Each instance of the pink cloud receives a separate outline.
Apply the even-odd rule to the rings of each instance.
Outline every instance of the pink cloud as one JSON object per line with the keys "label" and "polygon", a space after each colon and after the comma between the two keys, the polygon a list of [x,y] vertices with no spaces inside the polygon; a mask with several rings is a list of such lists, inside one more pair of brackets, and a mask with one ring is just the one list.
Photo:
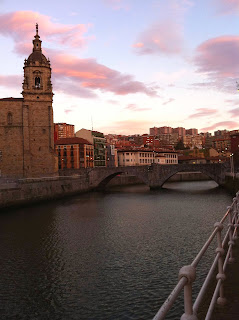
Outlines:
{"label": "pink cloud", "polygon": [[22,82],[23,80],[22,76],[18,75],[8,75],[6,76],[0,75],[0,86],[7,87],[7,88],[9,87],[21,90],[22,86]]}
{"label": "pink cloud", "polygon": [[152,109],[150,108],[142,108],[138,106],[135,104],[128,104],[128,105],[125,109],[132,111],[138,111],[136,112],[141,111],[147,111]]}
{"label": "pink cloud", "polygon": [[176,100],[174,98],[170,98],[169,100],[162,103],[162,105],[166,105]]}
{"label": "pink cloud", "polygon": [[215,115],[218,111],[216,109],[204,108],[198,108],[197,110],[196,108],[196,113],[193,114],[188,117],[189,119],[201,117]]}
{"label": "pink cloud", "polygon": [[74,110],[70,109],[65,109],[64,112],[66,115],[72,112]]}
{"label": "pink cloud", "polygon": [[152,121],[140,120],[139,121],[130,119],[130,120],[119,121],[113,122],[110,126],[106,126],[98,128],[99,131],[107,133],[114,133],[126,135],[131,134],[135,134],[139,133],[142,134],[148,131],[148,128],[152,126]]}
{"label": "pink cloud", "polygon": [[69,25],[58,23],[52,22],[51,17],[32,11],[17,11],[9,13],[0,14],[0,32],[3,36],[12,37],[16,44],[15,50],[20,53],[22,53],[22,49],[21,45],[24,39],[28,44],[32,38],[35,31],[35,27],[36,21],[39,25],[39,33],[42,38],[54,42],[58,43],[65,46],[76,47],[80,47],[84,46],[89,39],[85,35],[89,29],[90,25],[81,24],[73,25]]}
{"label": "pink cloud", "polygon": [[225,15],[228,14],[238,14],[239,12],[239,4],[238,0],[213,0],[213,3],[218,13]]}
{"label": "pink cloud", "polygon": [[99,63],[94,59],[91,58],[87,59],[81,59],[73,55],[59,54],[51,50],[51,54],[50,55],[52,63],[54,75],[58,86],[62,81],[67,84],[66,88],[63,83],[62,89],[66,91],[70,89],[71,83],[76,89],[83,90],[89,90],[84,92],[89,93],[97,89],[103,92],[111,92],[117,95],[124,95],[138,93],[143,93],[150,96],[157,96],[156,88],[152,86],[147,86],[141,82],[134,80],[132,75],[127,74],[123,74],[118,71],[109,68]]}
{"label": "pink cloud", "polygon": [[208,40],[200,45],[196,50],[196,56],[194,61],[198,67],[198,71],[201,72],[222,77],[231,77],[237,75],[237,70],[239,66],[238,56],[239,44],[239,36],[223,36]]}
{"label": "pink cloud", "polygon": [[229,99],[225,100],[225,103],[228,103],[232,105],[238,105],[239,103],[238,99],[236,100],[232,99]]}
{"label": "pink cloud", "polygon": [[163,20],[156,23],[150,26],[150,27],[140,34],[138,40],[133,46],[136,53],[141,55],[150,54],[159,54],[157,55],[166,54],[179,54],[182,50],[183,44],[182,27],[177,22],[170,20]]}
{"label": "pink cloud", "polygon": [[132,46],[135,48],[140,48],[144,47],[144,44],[140,42],[137,43]]}
{"label": "pink cloud", "polygon": [[[97,96],[94,90],[99,90],[102,92],[111,92],[117,95],[125,95],[135,93],[143,93],[150,96],[157,96],[156,86],[146,86],[144,83],[134,80],[133,75],[125,74],[98,63],[95,59],[81,59],[75,56],[63,53],[59,50],[46,49],[42,52],[48,57],[49,55],[53,69],[54,90],[79,96],[85,98],[95,98]],[[33,37],[35,24],[36,20],[39,24],[39,34],[44,37],[49,41],[59,44],[63,46],[80,47],[84,45],[87,39],[84,34],[88,31],[89,25],[77,24],[79,25],[68,25],[52,22],[50,17],[31,11],[18,11],[5,14],[0,14],[0,34],[8,37],[12,37],[15,42],[15,52],[27,55],[31,53],[31,41]],[[27,42],[23,44],[23,39]]]}
{"label": "pink cloud", "polygon": [[230,113],[232,117],[238,117],[239,115],[239,108],[236,108],[229,111],[229,113]]}
{"label": "pink cloud", "polygon": [[110,103],[114,105],[118,105],[120,103],[118,101],[114,100],[108,100],[108,103]]}
{"label": "pink cloud", "polygon": [[213,130],[220,128],[222,128],[233,129],[238,128],[238,122],[234,121],[221,121],[223,122],[219,122],[207,127],[200,129],[201,131],[205,132]]}
{"label": "pink cloud", "polygon": [[[223,36],[211,39],[204,42],[199,46],[197,47],[195,56],[194,58],[194,62],[197,68],[197,72],[201,73],[207,76],[210,82],[202,84],[200,85],[211,87],[222,90],[228,91],[232,91],[236,92],[236,80],[238,76],[237,70],[239,69],[239,61],[238,57],[239,47],[239,36]],[[198,86],[201,84],[195,84]]]}
{"label": "pink cloud", "polygon": [[122,9],[129,10],[129,6],[125,1],[121,0],[103,0],[103,1],[106,5],[110,7],[114,10],[118,10]]}

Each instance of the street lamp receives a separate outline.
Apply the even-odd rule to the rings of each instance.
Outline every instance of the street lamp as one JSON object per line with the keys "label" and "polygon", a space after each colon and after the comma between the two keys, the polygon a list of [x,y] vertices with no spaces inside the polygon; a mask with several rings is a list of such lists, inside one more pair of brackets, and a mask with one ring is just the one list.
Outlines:
{"label": "street lamp", "polygon": [[230,162],[231,174],[234,180],[234,163],[233,158],[233,154],[234,153],[230,154]]}

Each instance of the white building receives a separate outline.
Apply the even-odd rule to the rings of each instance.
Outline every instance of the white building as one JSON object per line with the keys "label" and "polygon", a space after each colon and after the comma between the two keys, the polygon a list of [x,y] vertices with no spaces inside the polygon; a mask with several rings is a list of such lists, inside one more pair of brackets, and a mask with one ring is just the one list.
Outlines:
{"label": "white building", "polygon": [[152,163],[163,164],[177,164],[178,162],[178,156],[176,152],[171,151],[167,151],[157,152],[153,150],[139,149],[130,150],[124,149],[119,150],[117,151],[118,155],[118,166],[132,166],[151,165]]}

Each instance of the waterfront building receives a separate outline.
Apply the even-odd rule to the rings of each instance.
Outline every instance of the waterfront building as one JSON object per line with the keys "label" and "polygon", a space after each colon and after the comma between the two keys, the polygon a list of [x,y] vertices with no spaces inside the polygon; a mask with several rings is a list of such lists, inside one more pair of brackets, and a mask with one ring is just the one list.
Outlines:
{"label": "waterfront building", "polygon": [[[156,153],[157,157],[164,157],[165,159],[165,164],[178,164],[178,153],[174,151],[170,151],[166,150],[164,151],[157,151]],[[163,164],[162,162],[161,164]]]}
{"label": "waterfront building", "polygon": [[106,162],[107,153],[106,148],[106,140],[103,133],[97,131],[93,131],[85,129],[81,129],[76,132],[76,137],[82,138],[88,141],[92,144],[94,145],[94,167],[105,166],[107,165]]}
{"label": "waterfront building", "polygon": [[55,141],[59,139],[66,138],[71,138],[75,137],[75,130],[74,125],[69,124],[65,123],[54,123],[54,141]]}
{"label": "waterfront building", "polygon": [[154,163],[155,153],[152,149],[140,148],[130,149],[132,148],[129,148],[125,149],[118,149],[117,154],[118,152],[118,165],[121,166],[133,166],[150,165]]}
{"label": "waterfront building", "polygon": [[41,45],[42,42],[38,33],[38,25],[36,25],[36,34],[33,41],[33,49],[31,53],[24,63],[24,74],[22,90],[22,98],[6,98],[0,99],[0,152],[1,156],[0,163],[0,175],[10,177],[37,177],[55,174],[57,171],[57,159],[54,152],[54,137],[53,114],[52,104],[53,98],[51,79],[51,68],[50,61],[43,55]]}
{"label": "waterfront building", "polygon": [[178,162],[178,156],[177,152],[173,151],[157,149],[141,148],[131,148],[126,149],[119,149],[118,152],[118,165],[121,166],[134,166],[151,165],[152,163],[165,164],[177,164]]}
{"label": "waterfront building", "polygon": [[55,150],[57,154],[58,158],[58,170],[70,169],[93,168],[94,164],[94,149],[93,145],[86,140],[81,138],[74,137],[72,138],[64,138],[60,139],[55,142]]}
{"label": "waterfront building", "polygon": [[118,167],[118,162],[117,149],[116,149],[114,144],[108,144],[106,145],[107,159],[107,167]]}

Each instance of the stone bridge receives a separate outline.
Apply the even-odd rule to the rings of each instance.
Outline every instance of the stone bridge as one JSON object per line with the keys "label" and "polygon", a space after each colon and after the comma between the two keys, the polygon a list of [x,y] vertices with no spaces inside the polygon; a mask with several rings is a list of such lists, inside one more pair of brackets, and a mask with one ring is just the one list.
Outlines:
{"label": "stone bridge", "polygon": [[166,181],[172,176],[179,172],[200,172],[206,175],[216,182],[219,185],[224,185],[225,181],[225,174],[228,170],[228,164],[222,163],[217,163],[213,164],[185,164],[165,165],[153,164],[149,166],[140,166],[118,167],[110,168],[112,167],[99,167],[87,170],[87,178],[89,182],[89,187],[91,188],[102,189],[106,186],[108,182],[116,176],[122,174],[126,174],[135,176],[138,178],[152,189],[161,188]]}

